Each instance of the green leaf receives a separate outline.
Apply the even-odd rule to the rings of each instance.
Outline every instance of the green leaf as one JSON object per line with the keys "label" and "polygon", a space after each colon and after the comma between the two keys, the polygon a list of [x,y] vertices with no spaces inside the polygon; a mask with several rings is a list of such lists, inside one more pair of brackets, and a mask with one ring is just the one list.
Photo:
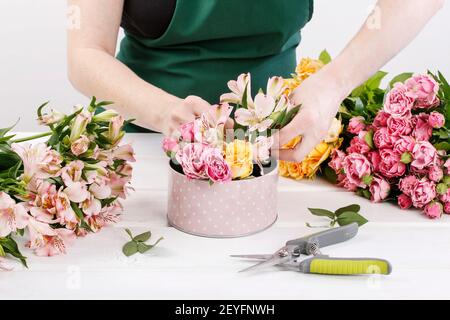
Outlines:
{"label": "green leaf", "polygon": [[281,124],[280,127],[281,128],[285,127],[286,125],[290,123],[295,116],[296,116],[299,111],[301,106],[299,105],[292,108],[292,109],[288,111]]}
{"label": "green leaf", "polygon": [[373,180],[373,176],[371,175],[366,175],[362,177],[362,180],[365,185],[369,185],[371,184]]}
{"label": "green leaf", "polygon": [[399,83],[404,83],[405,81],[413,76],[413,73],[409,72],[405,72],[407,73],[402,73],[394,77],[389,84],[389,87],[392,88],[396,83],[401,82]]}
{"label": "green leaf", "polygon": [[0,138],[4,138],[9,131],[10,131],[16,126],[19,121],[18,119],[15,124],[9,127],[0,129]]}
{"label": "green leaf", "polygon": [[148,245],[142,242],[138,242],[140,243],[137,243],[138,252],[142,254],[146,252],[152,248],[152,246],[150,245]]}
{"label": "green leaf", "polygon": [[388,73],[383,71],[378,71],[372,77],[367,80],[365,84],[369,89],[374,90],[380,87],[381,81],[385,78]]}
{"label": "green leaf", "polygon": [[331,62],[332,60],[331,56],[330,55],[327,51],[328,50],[324,50],[320,53],[319,58],[319,60],[326,65],[327,64]]}
{"label": "green leaf", "polygon": [[37,114],[38,118],[41,118],[42,116],[42,111],[44,107],[48,105],[50,101],[48,101],[40,105],[37,109]]}
{"label": "green leaf", "polygon": [[450,143],[443,141],[445,142],[441,142],[434,145],[437,150],[444,150],[448,152],[449,150],[450,152]]}
{"label": "green leaf", "polygon": [[0,257],[4,257],[6,254],[2,246],[0,244]]}
{"label": "green leaf", "polygon": [[28,268],[26,261],[26,257],[22,255],[15,240],[10,237],[6,238],[0,238],[0,244],[5,252],[20,260],[23,265],[27,268]]}
{"label": "green leaf", "polygon": [[342,213],[347,212],[353,212],[357,213],[361,210],[360,205],[356,204],[354,204],[340,208],[335,211],[335,215],[339,217]]}
{"label": "green leaf", "polygon": [[243,93],[242,102],[241,100],[242,104],[242,107],[246,109],[248,109],[248,95],[249,87],[249,83],[247,83],[246,87]]}
{"label": "green leaf", "polygon": [[413,159],[411,153],[407,152],[405,152],[401,155],[401,159],[400,161],[405,164],[407,164],[411,163]]}
{"label": "green leaf", "polygon": [[149,231],[138,235],[134,237],[133,238],[134,241],[139,242],[145,242],[151,238],[151,232]]}
{"label": "green leaf", "polygon": [[373,140],[374,133],[373,130],[369,130],[371,131],[368,131],[364,137],[364,139],[367,145],[372,149],[374,149],[375,148]]}
{"label": "green leaf", "polygon": [[333,169],[327,165],[325,165],[322,171],[326,180],[333,184],[336,184],[337,182],[337,175]]}
{"label": "green leaf", "polygon": [[313,215],[320,216],[324,216],[328,217],[332,219],[335,217],[335,213],[328,210],[317,208],[308,208],[308,209]]}
{"label": "green leaf", "polygon": [[364,225],[369,221],[359,214],[355,212],[350,211],[346,211],[346,212],[341,213],[338,218],[337,221],[340,226],[343,226],[348,225],[355,222],[360,226]]}
{"label": "green leaf", "polygon": [[138,251],[138,244],[135,242],[133,241],[129,241],[131,242],[128,242],[123,246],[122,251],[124,254],[124,255],[128,257],[137,253]]}

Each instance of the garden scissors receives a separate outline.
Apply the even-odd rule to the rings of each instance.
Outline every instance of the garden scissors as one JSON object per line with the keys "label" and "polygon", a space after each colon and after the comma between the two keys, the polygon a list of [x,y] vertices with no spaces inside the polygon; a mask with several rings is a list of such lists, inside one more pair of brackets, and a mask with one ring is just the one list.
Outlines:
{"label": "garden scissors", "polygon": [[[288,241],[285,246],[278,250],[274,254],[264,255],[233,255],[230,257],[249,259],[262,260],[258,263],[239,272],[243,272],[255,270],[275,265],[279,265],[294,269],[301,272],[306,273],[337,275],[376,274],[390,274],[392,270],[390,263],[386,260],[375,258],[335,258],[324,255],[320,252],[320,248],[343,242],[352,238],[358,233],[358,223],[353,223],[348,225],[328,230],[310,235],[297,239]],[[313,256],[304,260],[300,260],[301,255]]]}

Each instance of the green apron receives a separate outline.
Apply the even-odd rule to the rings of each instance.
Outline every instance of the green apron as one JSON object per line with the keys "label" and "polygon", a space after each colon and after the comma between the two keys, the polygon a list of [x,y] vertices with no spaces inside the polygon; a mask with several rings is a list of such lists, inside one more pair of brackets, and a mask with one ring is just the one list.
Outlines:
{"label": "green apron", "polygon": [[[259,88],[265,88],[268,78],[275,75],[286,77],[295,71],[296,59],[296,48],[300,41],[300,30],[311,18],[313,10],[313,0],[177,0],[175,11],[169,26],[163,35],[156,39],[143,38],[127,33],[121,43],[120,50],[117,58],[144,80],[176,96],[183,98],[194,94],[213,104],[217,103],[221,94],[228,92],[227,82],[242,73],[250,72],[252,76],[252,89],[254,94]],[[144,132],[148,130],[135,126],[130,126],[127,131]]]}

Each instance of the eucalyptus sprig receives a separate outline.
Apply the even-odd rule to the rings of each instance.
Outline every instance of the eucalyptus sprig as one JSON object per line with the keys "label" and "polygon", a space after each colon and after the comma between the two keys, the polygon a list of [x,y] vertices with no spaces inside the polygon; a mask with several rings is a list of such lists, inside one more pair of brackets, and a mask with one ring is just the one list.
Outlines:
{"label": "eucalyptus sprig", "polygon": [[[356,222],[360,226],[367,224],[368,220],[359,214],[361,207],[357,204],[351,204],[353,205],[346,206],[338,209],[333,212],[329,210],[317,208],[307,208],[313,215],[318,216],[325,217],[331,219],[329,226],[323,226],[326,227],[335,227],[336,223],[340,226],[344,226]],[[317,227],[307,223],[306,225],[309,227]]]}
{"label": "eucalyptus sprig", "polygon": [[142,254],[146,252],[155,247],[158,243],[165,238],[161,237],[153,244],[146,244],[145,242],[149,240],[152,235],[150,231],[140,234],[134,237],[129,229],[125,229],[125,231],[129,236],[131,240],[123,245],[122,251],[124,255],[128,257],[137,253],[141,253]]}

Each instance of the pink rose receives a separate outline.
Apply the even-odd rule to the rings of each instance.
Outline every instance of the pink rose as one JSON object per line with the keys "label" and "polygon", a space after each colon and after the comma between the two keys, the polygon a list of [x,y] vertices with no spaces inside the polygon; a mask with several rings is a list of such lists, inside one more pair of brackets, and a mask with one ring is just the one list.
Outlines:
{"label": "pink rose", "polygon": [[446,202],[450,202],[450,188],[448,188],[446,192],[445,194],[444,192],[444,194],[440,196],[440,200],[443,202],[448,203]]}
{"label": "pink rose", "polygon": [[445,174],[450,175],[450,159],[447,159],[444,165],[445,170]]}
{"label": "pink rose", "polygon": [[378,170],[381,174],[387,178],[391,178],[403,176],[406,170],[406,165],[400,161],[402,156],[390,149],[381,149],[380,152],[381,161]]}
{"label": "pink rose", "polygon": [[394,140],[393,139],[387,128],[383,127],[382,127],[377,130],[374,134],[373,140],[376,147],[380,149],[393,147]]}
{"label": "pink rose", "polygon": [[410,154],[413,150],[415,145],[415,141],[412,137],[408,136],[404,136],[397,140],[394,144],[393,150],[399,154],[401,155],[406,152],[410,152]]}
{"label": "pink rose", "polygon": [[419,180],[415,177],[417,176],[410,175],[412,176],[408,176],[400,180],[399,185],[399,189],[406,195],[411,196],[412,192],[412,191]]}
{"label": "pink rose", "polygon": [[343,188],[349,191],[353,192],[357,190],[358,186],[358,185],[351,182],[349,180],[345,175],[341,175],[343,176],[339,177],[338,181],[340,181],[338,184],[338,186]]}
{"label": "pink rose", "polygon": [[379,167],[380,162],[381,164],[381,159],[380,155],[378,151],[372,151],[368,153],[367,157],[371,163],[373,167],[373,171],[378,171]]}
{"label": "pink rose", "polygon": [[412,131],[410,119],[406,118],[395,118],[391,117],[387,120],[387,124],[388,130],[391,135],[398,136],[409,135]]}
{"label": "pink rose", "polygon": [[446,202],[448,203],[445,203],[444,207],[444,211],[446,214],[450,214],[450,202]]}
{"label": "pink rose", "polygon": [[413,157],[413,162],[412,160],[411,166],[420,170],[430,166],[435,163],[437,157],[437,153],[435,147],[430,143],[426,141],[423,141],[416,144],[414,148],[412,153]]}
{"label": "pink rose", "polygon": [[431,112],[429,116],[428,121],[429,125],[434,128],[441,128],[444,126],[445,122],[445,118],[441,113],[437,112]]}
{"label": "pink rose", "polygon": [[209,178],[214,182],[224,182],[231,181],[232,177],[231,169],[228,164],[225,160],[222,154],[218,149],[214,148],[206,148],[203,154],[203,160],[205,164],[206,168],[206,172]]}
{"label": "pink rose", "polygon": [[368,153],[371,149],[370,148],[365,141],[365,140],[360,138],[359,136],[354,136],[356,137],[353,137],[350,143],[350,146],[346,149],[347,153],[355,153],[364,154]]}
{"label": "pink rose", "polygon": [[426,179],[422,179],[417,182],[411,191],[411,199],[415,208],[422,208],[433,200],[434,200],[436,196],[436,192],[435,183]]}
{"label": "pink rose", "polygon": [[186,123],[180,126],[180,131],[182,138],[183,141],[190,142],[194,142],[194,122],[188,122],[190,123]]}
{"label": "pink rose", "polygon": [[428,217],[432,219],[436,219],[441,217],[443,212],[443,206],[441,203],[437,202],[431,202],[425,207],[424,212],[426,215]]}
{"label": "pink rose", "polygon": [[193,143],[185,145],[181,150],[179,150],[176,155],[176,159],[181,165],[186,176],[191,179],[206,179],[208,178],[207,174],[205,170],[206,169],[202,154],[207,147],[206,145],[199,143]]}
{"label": "pink rose", "polygon": [[377,128],[382,127],[386,127],[387,125],[387,121],[390,117],[391,116],[387,113],[383,111],[379,111],[375,118],[374,117],[373,126]]}
{"label": "pink rose", "polygon": [[400,83],[396,83],[391,91],[387,94],[383,110],[390,115],[395,118],[409,118],[411,114],[411,110],[414,103],[414,99],[408,95],[408,90],[406,86]]}
{"label": "pink rose", "polygon": [[356,185],[360,187],[364,187],[367,185],[362,181],[363,177],[371,175],[371,164],[365,156],[360,154],[352,153],[345,157],[344,162],[344,170],[348,180],[352,184]]}
{"label": "pink rose", "polygon": [[86,135],[81,135],[78,139],[71,143],[71,149],[72,153],[76,156],[78,156],[84,153],[88,150],[90,142]]}
{"label": "pink rose", "polygon": [[437,166],[433,166],[429,169],[428,174],[428,178],[432,181],[437,182],[441,181],[444,175],[443,170]]}
{"label": "pink rose", "polygon": [[412,201],[411,198],[404,194],[402,194],[397,198],[399,207],[403,210],[409,209],[412,205]]}
{"label": "pink rose", "polygon": [[409,79],[405,83],[406,87],[410,96],[417,100],[415,107],[418,108],[429,108],[435,106],[440,103],[438,97],[437,99],[437,94],[439,90],[439,86],[435,80],[431,77],[427,75],[415,75]]}
{"label": "pink rose", "polygon": [[371,198],[372,202],[380,202],[387,198],[389,194],[390,190],[390,186],[388,182],[384,179],[376,177],[374,177],[372,182],[370,186]]}
{"label": "pink rose", "polygon": [[339,150],[335,150],[332,155],[331,161],[330,161],[328,165],[337,173],[339,174],[343,168],[343,163],[346,155],[343,151]]}
{"label": "pink rose", "polygon": [[366,124],[365,126],[364,119],[365,121],[364,117],[360,116],[356,117],[353,117],[349,122],[347,129],[347,131],[353,134],[358,134],[360,131],[365,130]]}
{"label": "pink rose", "polygon": [[414,137],[419,141],[427,141],[431,138],[432,134],[433,127],[429,124],[429,115],[424,113],[421,113],[421,114],[414,116],[412,120],[413,127],[414,129],[412,135]]}
{"label": "pink rose", "polygon": [[169,137],[165,137],[167,138],[164,138],[162,147],[165,153],[167,154],[174,153],[178,152],[179,148],[178,140],[174,138]]}

